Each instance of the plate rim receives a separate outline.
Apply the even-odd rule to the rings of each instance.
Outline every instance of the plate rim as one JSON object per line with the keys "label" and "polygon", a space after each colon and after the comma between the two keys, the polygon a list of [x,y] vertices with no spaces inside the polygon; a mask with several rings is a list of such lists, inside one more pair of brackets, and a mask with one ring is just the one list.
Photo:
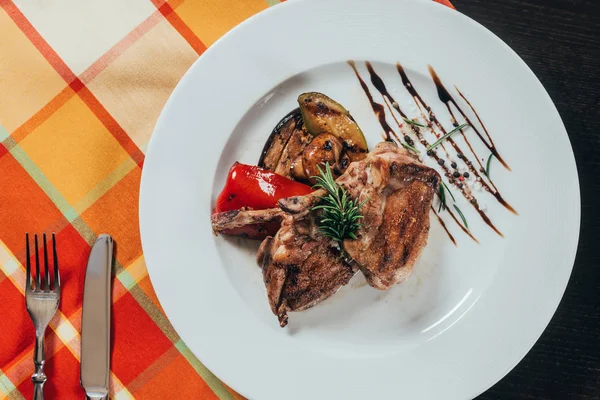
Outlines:
{"label": "plate rim", "polygon": [[[581,199],[579,175],[571,141],[558,110],[546,90],[537,77],[520,56],[501,39],[485,27],[464,14],[432,1],[416,0],[402,0],[409,3],[419,3],[420,6],[446,9],[448,13],[458,12],[459,16],[470,23],[476,24],[477,28],[488,32],[495,41],[507,49],[521,66],[542,90],[561,123],[560,129],[565,132],[565,137],[569,145],[568,155],[574,167],[576,190],[573,200],[577,205],[575,212],[576,235],[573,248],[567,258],[571,259],[568,275],[562,285],[562,289],[543,327],[537,334],[535,339],[527,346],[527,350],[510,366],[490,384],[486,383],[481,391],[477,392],[474,396],[481,394],[503,378],[526,356],[545,331],[560,304],[570,280],[576,258],[581,228]],[[280,9],[294,7],[301,3],[310,3],[312,0],[297,0],[277,5],[277,7],[270,7],[251,17],[235,27],[220,38],[199,57],[186,72],[171,94],[161,113],[153,131],[147,150],[145,164],[154,150],[155,137],[157,137],[157,130],[179,92],[191,75],[191,71],[196,68],[202,58],[218,50],[220,45],[226,41],[228,37],[263,18],[267,18]],[[144,234],[145,216],[147,208],[143,199],[144,193],[148,192],[148,178],[143,167],[140,186],[139,205],[140,236],[144,252],[149,245],[148,234]],[[224,379],[222,373],[217,376],[229,386],[242,393],[235,382]],[[146,259],[149,276],[152,282],[150,262]],[[162,305],[161,297],[156,289],[158,299]],[[168,318],[168,313],[165,308],[165,313]],[[171,322],[174,328],[175,323]]]}

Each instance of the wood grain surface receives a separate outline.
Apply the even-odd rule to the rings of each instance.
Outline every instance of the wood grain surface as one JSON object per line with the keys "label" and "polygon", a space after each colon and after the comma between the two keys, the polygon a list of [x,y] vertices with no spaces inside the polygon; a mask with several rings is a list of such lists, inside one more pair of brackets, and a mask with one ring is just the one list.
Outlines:
{"label": "wood grain surface", "polygon": [[456,8],[488,28],[502,39],[520,55],[541,81],[555,103],[567,129],[576,159],[581,189],[582,215],[579,247],[573,272],[564,297],[552,321],[535,346],[513,371],[479,398],[482,399],[600,399],[600,240],[600,218],[596,208],[600,207],[600,94],[600,0],[453,0]]}

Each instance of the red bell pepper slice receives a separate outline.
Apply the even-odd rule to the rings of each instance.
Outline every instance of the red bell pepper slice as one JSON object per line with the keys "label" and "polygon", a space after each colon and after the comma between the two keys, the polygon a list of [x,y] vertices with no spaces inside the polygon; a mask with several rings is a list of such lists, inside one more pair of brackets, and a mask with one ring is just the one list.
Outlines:
{"label": "red bell pepper slice", "polygon": [[[213,214],[221,212],[239,209],[246,207],[253,209],[264,209],[276,207],[279,199],[300,195],[304,195],[314,191],[310,186],[297,182],[259,167],[235,162],[228,174],[225,185],[217,199]],[[252,225],[223,232],[228,234],[245,236],[256,239],[264,238],[268,235],[274,235],[279,228],[279,222],[263,224]]]}

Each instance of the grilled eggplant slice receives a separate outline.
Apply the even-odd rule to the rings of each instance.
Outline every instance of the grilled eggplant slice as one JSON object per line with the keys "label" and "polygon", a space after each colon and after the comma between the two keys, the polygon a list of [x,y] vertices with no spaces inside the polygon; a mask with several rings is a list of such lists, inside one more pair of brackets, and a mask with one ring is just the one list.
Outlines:
{"label": "grilled eggplant slice", "polygon": [[294,132],[299,131],[303,129],[303,119],[299,108],[296,108],[285,116],[274,128],[262,151],[258,164],[259,167],[272,171],[276,170],[283,153],[283,152]]}

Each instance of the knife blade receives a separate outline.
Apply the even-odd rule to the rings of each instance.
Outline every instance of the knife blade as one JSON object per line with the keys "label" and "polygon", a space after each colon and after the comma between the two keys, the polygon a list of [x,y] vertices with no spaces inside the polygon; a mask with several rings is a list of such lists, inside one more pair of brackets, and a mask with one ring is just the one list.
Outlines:
{"label": "knife blade", "polygon": [[85,391],[88,399],[107,399],[109,391],[110,349],[111,284],[111,273],[113,265],[113,238],[109,235],[103,234],[98,237],[93,246],[88,260],[84,286],[82,319],[81,338],[81,384]]}

